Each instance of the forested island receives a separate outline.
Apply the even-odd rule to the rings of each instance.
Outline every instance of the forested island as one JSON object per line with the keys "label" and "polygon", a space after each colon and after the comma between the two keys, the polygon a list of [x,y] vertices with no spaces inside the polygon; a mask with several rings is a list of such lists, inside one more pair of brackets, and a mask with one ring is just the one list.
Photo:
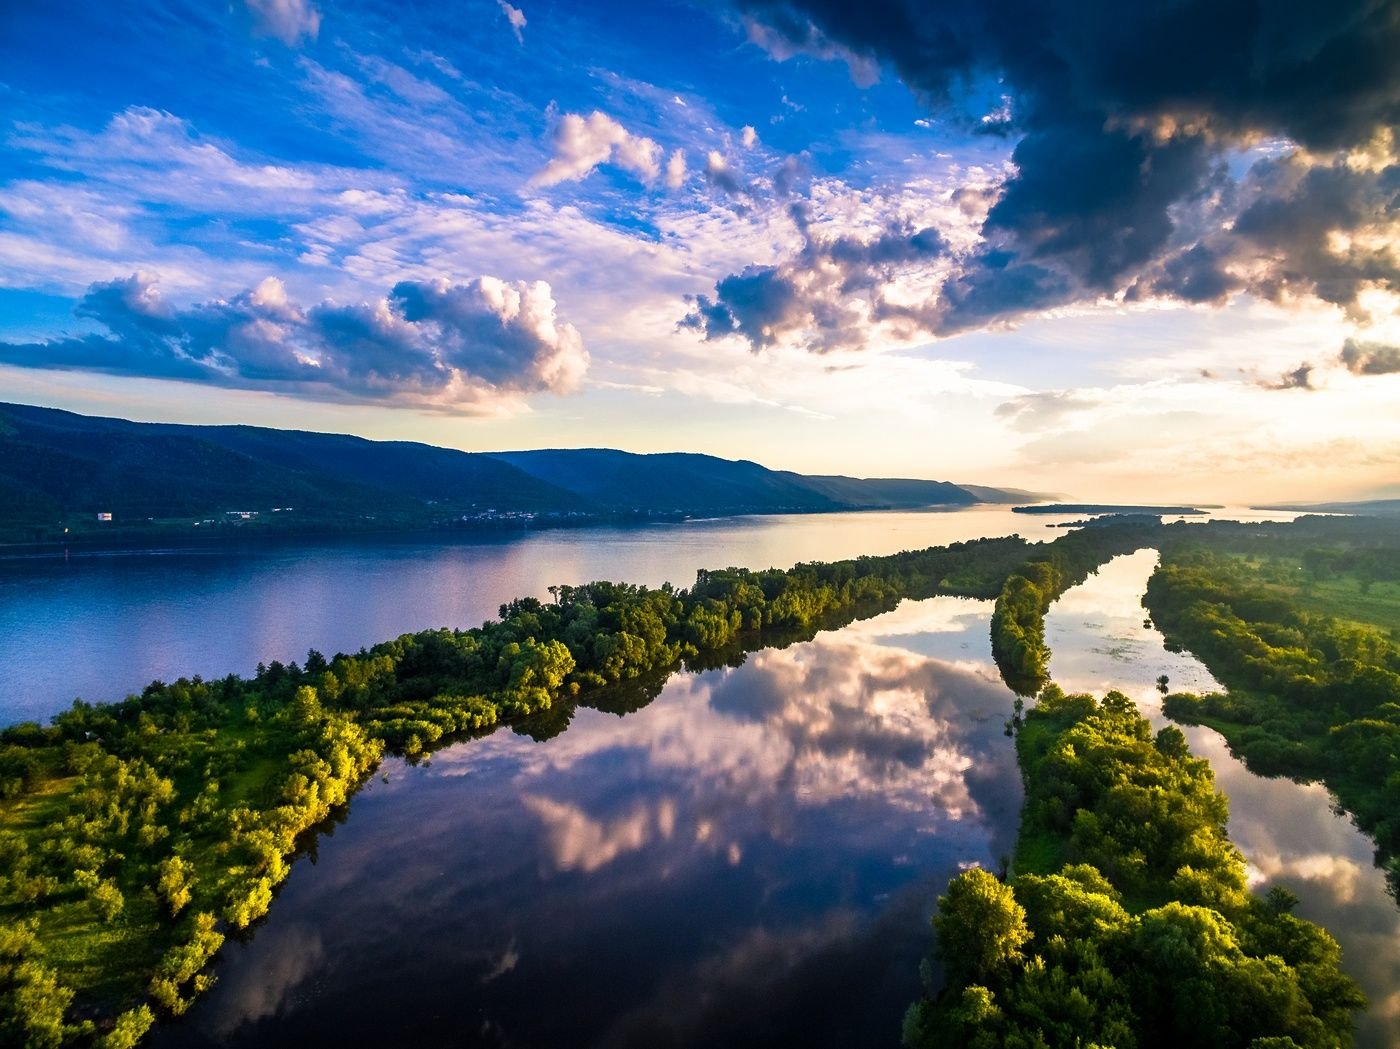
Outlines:
{"label": "forested island", "polygon": [[1364,1006],[1365,998],[1340,968],[1340,949],[1328,932],[1289,913],[1297,899],[1281,888],[1260,897],[1247,892],[1244,859],[1226,836],[1228,801],[1215,788],[1209,763],[1190,756],[1182,731],[1171,725],[1156,733],[1122,694],[1066,696],[1051,684],[1017,732],[1017,751],[1027,788],[1013,877],[1005,881],[977,868],[953,880],[934,920],[946,977],[941,995],[915,1004],[906,1018],[905,1044],[932,1047],[1114,1046],[1120,1049],[1190,1046],[1319,1049],[1349,1044],[1352,1012]]}
{"label": "forested island", "polygon": [[1057,514],[1130,515],[1145,515],[1204,516],[1206,509],[1192,506],[1072,503],[1040,503],[1033,505],[1016,506],[1012,508],[1015,513],[1038,515]]}
{"label": "forested island", "polygon": [[[940,919],[946,951],[954,951],[947,993],[913,1011],[907,1033],[917,1042],[954,1033],[967,1044],[1059,1044],[1064,1031],[1122,1046],[1164,1044],[1146,1032],[1172,1009],[1210,1006],[1223,1045],[1342,1044],[1358,996],[1336,967],[1337,950],[1325,933],[1288,915],[1288,899],[1255,900],[1243,891],[1238,855],[1223,834],[1225,807],[1203,762],[1190,758],[1178,733],[1151,735],[1126,700],[1064,697],[1045,681],[1044,612],[1057,595],[1121,552],[1172,542],[1188,526],[1117,525],[1076,532],[1039,547],[1014,537],[790,569],[701,571],[690,589],[600,583],[551,589],[551,601],[523,598],[501,606],[499,619],[470,630],[428,630],[330,659],[312,650],[302,664],[260,666],[254,676],[156,683],[116,704],[76,703],[46,726],[22,724],[0,733],[0,1043],[39,1046],[136,1044],[158,1015],[179,1016],[212,982],[206,967],[226,936],[240,934],[266,913],[299,850],[349,799],[387,751],[414,757],[503,723],[539,738],[563,731],[576,704],[622,711],[648,703],[674,668],[712,668],[935,593],[997,598],[992,640],[1003,675],[1023,695],[1041,692],[1041,704],[1015,722],[1028,795],[1012,883],[973,873],[954,883]],[[985,903],[1010,923],[1006,935],[974,916]],[[1075,1015],[1036,1011],[1046,995],[1062,999]],[[1250,1003],[1221,1013],[1220,985]],[[1180,980],[1180,991],[1161,989],[1140,997],[1158,979]]]}
{"label": "forested island", "polygon": [[639,696],[619,687],[680,666],[714,667],[754,649],[809,637],[817,630],[890,609],[902,598],[947,593],[991,597],[1030,547],[1018,538],[971,542],[906,554],[759,572],[735,569],[701,573],[688,591],[607,583],[555,588],[550,604],[529,597],[504,605],[499,620],[471,630],[428,630],[330,660],[312,651],[301,666],[263,665],[252,678],[180,679],[112,704],[76,703],[46,727],[24,723],[0,733],[0,848],[5,871],[0,893],[0,1043],[37,1046],[134,1044],[159,1012],[178,1016],[211,982],[204,969],[228,933],[245,929],[265,913],[303,838],[349,798],[387,749],[413,756],[507,720],[528,733],[551,734],[567,727],[569,702],[645,702],[661,688],[659,677]]}

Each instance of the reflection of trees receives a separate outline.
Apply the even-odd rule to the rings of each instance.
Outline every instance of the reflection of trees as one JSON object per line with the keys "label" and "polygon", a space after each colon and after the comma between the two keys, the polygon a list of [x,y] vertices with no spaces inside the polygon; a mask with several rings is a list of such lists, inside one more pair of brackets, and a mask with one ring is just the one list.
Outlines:
{"label": "reflection of trees", "polygon": [[643,709],[661,694],[666,683],[675,672],[676,668],[672,667],[635,678],[623,680],[589,692],[580,704],[607,713],[623,716]]}
{"label": "reflection of trees", "polygon": [[512,729],[516,734],[528,737],[538,742],[543,742],[557,736],[566,730],[572,721],[577,705],[573,702],[558,702],[547,710],[513,724]]}

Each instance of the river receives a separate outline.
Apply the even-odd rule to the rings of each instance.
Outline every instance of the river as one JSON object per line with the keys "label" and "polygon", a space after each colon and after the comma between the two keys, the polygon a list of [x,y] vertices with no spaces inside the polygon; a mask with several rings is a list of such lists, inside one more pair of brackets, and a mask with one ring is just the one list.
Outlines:
{"label": "river", "polygon": [[[1357,1045],[1379,1049],[1400,1045],[1400,911],[1387,891],[1384,875],[1373,863],[1373,842],[1336,809],[1331,795],[1320,783],[1298,784],[1288,779],[1258,777],[1231,755],[1221,735],[1207,727],[1182,726],[1194,754],[1209,759],[1219,788],[1231,799],[1229,835],[1247,858],[1250,887],[1261,892],[1276,884],[1290,889],[1301,899],[1295,914],[1323,925],[1340,941],[1344,968],[1360,985],[1372,1004],[1358,1024]],[[1166,652],[1160,632],[1146,624],[1140,600],[1157,559],[1155,551],[1145,550],[1113,561],[1084,584],[1065,593],[1046,617],[1046,637],[1051,649],[1050,677],[1068,691],[1101,692],[1111,686],[1131,696],[1157,728],[1169,723],[1162,713],[1156,677],[1166,673],[1171,690],[1205,692],[1222,688],[1191,654]]]}
{"label": "river", "polygon": [[[78,697],[92,701],[116,700],[156,679],[250,673],[259,662],[302,660],[311,647],[331,656],[424,628],[478,626],[508,600],[531,594],[544,599],[551,584],[579,584],[599,579],[650,585],[693,583],[697,569],[788,567],[797,562],[883,554],[977,538],[1018,534],[1040,542],[1063,534],[1054,526],[1081,516],[1014,515],[1008,507],[981,506],[948,511],[753,516],[640,527],[562,529],[470,537],[363,537],[334,541],[264,542],[252,545],[0,558],[0,724],[48,717]],[[1234,519],[1288,519],[1295,515],[1231,508],[1218,514]]]}
{"label": "river", "polygon": [[[281,887],[269,917],[220,955],[217,986],[182,1019],[157,1030],[156,1046],[279,1046],[344,1043],[486,1046],[897,1045],[902,1009],[918,992],[918,962],[930,947],[929,914],[948,878],[969,863],[997,867],[1012,849],[1021,799],[1020,776],[1003,725],[1013,705],[989,657],[989,603],[938,597],[715,671],[675,674],[647,695],[620,696],[606,710],[578,708],[527,735],[506,730],[449,747],[418,766],[390,759]],[[758,567],[882,552],[1010,532],[1054,538],[1045,521],[994,510],[939,514],[861,514],[700,522],[662,528],[539,533],[493,543],[365,542],[34,561],[0,565],[0,641],[8,719],[47,713],[75,694],[108,699],[155,676],[243,671],[259,660],[300,658],[306,648],[349,649],[422,626],[476,624],[507,598],[589,578],[688,582],[696,568],[732,564]],[[1302,898],[1298,913],[1328,926],[1343,944],[1346,966],[1373,998],[1357,1042],[1369,1049],[1395,1044],[1400,1003],[1400,919],[1370,858],[1370,842],[1331,810],[1325,790],[1251,776],[1208,729],[1187,732],[1232,800],[1231,831],[1258,887],[1284,883]],[[1118,559],[1061,599],[1047,621],[1054,678],[1068,689],[1123,689],[1160,722],[1155,679],[1166,672],[1175,688],[1211,688],[1210,676],[1191,656],[1166,653],[1138,602],[1155,556],[1149,551]]]}

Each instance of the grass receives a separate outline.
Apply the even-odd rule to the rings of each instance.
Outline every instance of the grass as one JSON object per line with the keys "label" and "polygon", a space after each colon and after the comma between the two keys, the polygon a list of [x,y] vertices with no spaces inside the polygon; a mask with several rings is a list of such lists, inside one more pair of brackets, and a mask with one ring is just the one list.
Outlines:
{"label": "grass", "polygon": [[138,887],[122,885],[126,903],[121,915],[109,924],[97,918],[85,900],[78,899],[40,912],[40,939],[44,947],[43,960],[58,971],[62,983],[78,991],[81,999],[103,1009],[115,1009],[144,992],[149,972],[176,938],[170,925],[162,922],[156,899],[139,891]]}
{"label": "grass", "polygon": [[1324,579],[1311,579],[1297,558],[1275,557],[1264,558],[1236,553],[1227,556],[1248,570],[1262,587],[1292,600],[1303,610],[1365,628],[1375,628],[1392,637],[1400,636],[1400,582],[1374,581],[1368,587],[1357,574],[1340,574]]}
{"label": "grass", "polygon": [[[1067,840],[1031,815],[1031,795],[1028,784],[1027,799],[1022,808],[1012,867],[1016,874],[1048,875],[1058,872],[1069,860]],[[1024,720],[1016,734],[1016,746],[1019,765],[1023,772],[1034,767],[1066,726],[1057,720],[1041,717]]]}
{"label": "grass", "polygon": [[1304,609],[1358,625],[1376,627],[1393,637],[1400,633],[1400,584],[1376,581],[1363,591],[1361,582],[1356,576],[1341,576],[1322,581],[1306,583],[1294,591],[1295,600]]}

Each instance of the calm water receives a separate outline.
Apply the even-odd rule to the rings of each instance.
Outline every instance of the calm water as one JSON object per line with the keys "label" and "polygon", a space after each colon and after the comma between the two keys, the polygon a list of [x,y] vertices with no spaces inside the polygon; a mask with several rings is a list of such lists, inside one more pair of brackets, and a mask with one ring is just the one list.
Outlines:
{"label": "calm water", "polygon": [[228,548],[0,560],[0,724],[51,715],[76,698],[114,700],[156,679],[250,673],[259,662],[302,660],[310,647],[332,655],[426,628],[478,626],[508,600],[527,594],[545,598],[549,586],[607,579],[655,586],[667,581],[688,587],[698,569],[737,566],[758,569],[919,548],[979,537],[1018,534],[1041,541],[1062,534],[1046,525],[1064,519],[1011,514],[1005,507],[950,512],[764,516],[649,527],[558,530],[460,541],[383,539]]}
{"label": "calm water", "polygon": [[[653,700],[627,716],[577,708],[563,733],[541,741],[506,730],[446,749],[418,768],[394,761],[356,797],[346,818],[295,866],[266,921],[220,956],[217,989],[155,1038],[163,1046],[291,1046],[364,1043],[471,1046],[897,1045],[901,1012],[918,990],[917,963],[929,947],[928,914],[949,877],[966,864],[996,865],[1013,848],[1021,781],[1003,725],[1013,702],[991,666],[987,603],[938,598],[747,660],[741,667],[670,677]],[[300,658],[306,648],[352,649],[412,628],[480,623],[503,599],[589,578],[688,582],[697,567],[785,565],[1015,532],[1041,539],[1061,534],[1037,519],[986,510],[941,514],[873,514],[733,520],[649,529],[542,533],[494,543],[382,542],[0,563],[0,667],[4,720],[47,714],[76,694],[109,699],[156,677],[245,671],[259,660]],[[1358,1044],[1377,1048],[1400,1043],[1400,918],[1370,860],[1370,843],[1330,809],[1325,790],[1251,776],[1208,730],[1191,730],[1193,748],[1209,757],[1232,803],[1231,829],[1257,885],[1286,884],[1303,898],[1298,912],[1330,927],[1375,1006],[1363,1022]],[[1138,602],[1156,555],[1122,557],[1059,602],[1048,621],[1055,679],[1069,689],[1123,689],[1160,721],[1154,680],[1165,672],[1175,688],[1212,688],[1208,673],[1190,657],[1165,652]]]}
{"label": "calm water", "polygon": [[946,598],[920,603],[807,643],[753,655],[741,668],[674,676],[653,703],[625,717],[579,709],[564,734],[542,743],[504,731],[439,752],[427,768],[388,763],[389,775],[354,800],[346,823],[320,842],[316,864],[299,863],[251,943],[225,948],[216,989],[156,1044],[290,1047],[311,1044],[408,1044],[424,1046],[896,1046],[902,1013],[919,988],[916,966],[929,946],[929,915],[938,891],[965,864],[994,865],[1013,848],[1022,790],[1013,750],[1002,729],[1013,702],[990,666],[987,604]]}
{"label": "calm water", "polygon": [[[0,724],[47,717],[77,698],[115,700],[157,679],[250,673],[259,662],[302,660],[313,646],[330,656],[428,627],[473,627],[495,614],[500,604],[519,596],[547,597],[547,586],[607,579],[652,585],[693,583],[697,569],[739,566],[758,569],[919,548],[975,538],[1019,534],[1039,542],[1063,534],[1053,525],[1073,518],[1015,515],[1008,508],[982,507],[946,512],[904,512],[748,517],[641,528],[589,528],[453,541],[379,538],[337,542],[0,560]],[[1235,519],[1292,517],[1233,508],[1220,514]]]}

